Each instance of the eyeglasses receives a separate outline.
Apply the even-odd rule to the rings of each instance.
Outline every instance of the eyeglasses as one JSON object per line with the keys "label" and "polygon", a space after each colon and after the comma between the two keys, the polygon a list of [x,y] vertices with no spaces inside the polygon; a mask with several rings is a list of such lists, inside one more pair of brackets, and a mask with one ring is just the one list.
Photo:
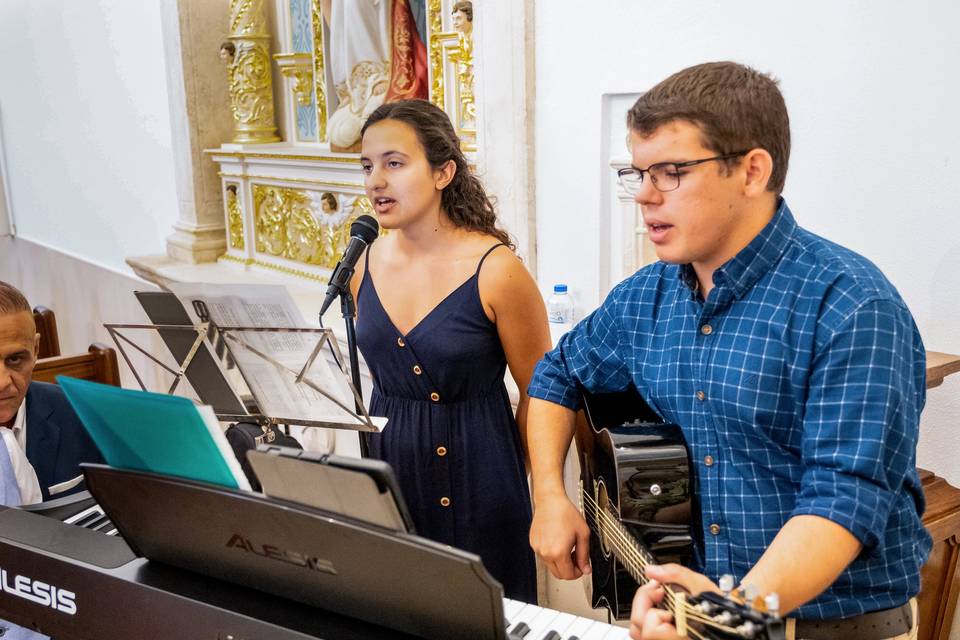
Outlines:
{"label": "eyeglasses", "polygon": [[667,192],[678,189],[680,182],[680,169],[697,165],[710,161],[731,159],[746,154],[750,150],[745,150],[708,158],[677,163],[673,162],[666,162],[653,164],[646,169],[639,169],[632,167],[623,168],[617,171],[618,180],[625,190],[631,195],[637,195],[643,183],[645,173],[649,174],[653,187],[662,192]]}

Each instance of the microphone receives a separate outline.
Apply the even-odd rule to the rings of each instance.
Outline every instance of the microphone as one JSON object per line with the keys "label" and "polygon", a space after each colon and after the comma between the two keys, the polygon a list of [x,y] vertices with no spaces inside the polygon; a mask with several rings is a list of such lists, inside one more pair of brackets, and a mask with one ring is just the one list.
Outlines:
{"label": "microphone", "polygon": [[362,215],[353,222],[350,228],[351,239],[341,259],[335,267],[330,279],[325,298],[319,313],[321,318],[328,308],[337,297],[349,290],[349,284],[354,272],[357,261],[365,248],[371,244],[379,236],[379,225],[375,218],[369,215]]}

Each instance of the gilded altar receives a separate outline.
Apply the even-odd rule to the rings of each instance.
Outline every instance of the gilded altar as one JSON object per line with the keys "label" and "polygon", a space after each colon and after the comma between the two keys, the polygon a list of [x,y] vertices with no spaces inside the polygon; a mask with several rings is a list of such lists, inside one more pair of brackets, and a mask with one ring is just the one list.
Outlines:
{"label": "gilded altar", "polygon": [[206,153],[219,165],[227,252],[219,260],[265,268],[324,282],[349,241],[349,226],[358,215],[373,212],[365,194],[359,163],[359,129],[367,115],[383,102],[412,97],[428,99],[447,111],[462,141],[464,150],[472,157],[477,149],[477,119],[473,64],[472,3],[454,0],[231,0],[230,14],[220,54],[231,96],[230,113],[234,126],[233,139]]}

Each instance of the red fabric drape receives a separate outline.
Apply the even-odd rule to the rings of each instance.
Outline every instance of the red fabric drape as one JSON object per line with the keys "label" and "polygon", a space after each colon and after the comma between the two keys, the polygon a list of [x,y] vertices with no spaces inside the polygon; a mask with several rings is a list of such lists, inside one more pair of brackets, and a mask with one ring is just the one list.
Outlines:
{"label": "red fabric drape", "polygon": [[391,36],[392,52],[390,85],[385,98],[386,102],[414,98],[427,99],[429,94],[426,46],[417,31],[413,15],[407,0],[392,0],[391,12],[392,18],[392,32]]}

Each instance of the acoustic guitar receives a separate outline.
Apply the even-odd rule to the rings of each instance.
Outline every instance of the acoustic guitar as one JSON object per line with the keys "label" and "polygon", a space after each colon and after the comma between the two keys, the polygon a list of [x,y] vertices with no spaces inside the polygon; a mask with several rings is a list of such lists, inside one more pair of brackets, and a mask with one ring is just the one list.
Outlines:
{"label": "acoustic guitar", "polygon": [[[677,425],[664,423],[634,389],[614,394],[583,394],[588,427],[579,429],[577,437],[581,468],[580,495],[582,513],[591,529],[590,558],[592,565],[592,607],[606,607],[618,619],[629,618],[633,597],[638,586],[646,583],[645,569],[648,564],[687,563],[694,547],[693,532],[700,531],[693,474],[683,434]],[[783,621],[777,614],[776,596],[746,604],[720,593],[690,594],[667,584],[662,606],[672,612],[679,635],[694,638],[778,640],[785,638]],[[729,592],[733,579],[722,579]]]}

